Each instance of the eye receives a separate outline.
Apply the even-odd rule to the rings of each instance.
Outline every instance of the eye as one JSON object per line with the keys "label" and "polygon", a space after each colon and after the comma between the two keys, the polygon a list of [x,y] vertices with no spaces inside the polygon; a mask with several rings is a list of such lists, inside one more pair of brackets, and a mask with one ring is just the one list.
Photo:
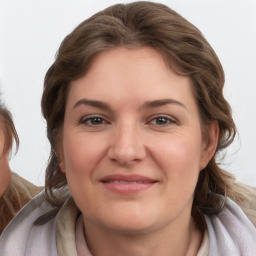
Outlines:
{"label": "eye", "polygon": [[158,116],[156,117],[152,119],[151,119],[149,123],[155,125],[160,126],[164,126],[176,123],[176,121],[175,120],[165,116]]}
{"label": "eye", "polygon": [[84,125],[93,126],[100,126],[108,123],[104,118],[96,116],[91,116],[93,117],[87,117],[82,119],[79,123]]}

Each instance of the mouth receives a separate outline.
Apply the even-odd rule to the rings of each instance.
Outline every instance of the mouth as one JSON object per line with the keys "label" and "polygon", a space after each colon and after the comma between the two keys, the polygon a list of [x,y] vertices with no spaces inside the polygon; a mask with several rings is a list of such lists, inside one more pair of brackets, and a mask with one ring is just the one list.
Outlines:
{"label": "mouth", "polygon": [[104,186],[107,189],[113,192],[123,194],[131,194],[141,192],[148,189],[158,183],[158,181],[145,176],[137,175],[121,175],[117,174],[119,175],[111,175],[103,177],[100,181]]}

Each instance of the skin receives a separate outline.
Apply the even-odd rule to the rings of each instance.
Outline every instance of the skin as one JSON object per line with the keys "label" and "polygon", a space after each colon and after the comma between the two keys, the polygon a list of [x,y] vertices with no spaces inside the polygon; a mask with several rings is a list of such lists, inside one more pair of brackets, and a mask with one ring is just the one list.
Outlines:
{"label": "skin", "polygon": [[[83,77],[73,82],[67,99],[62,136],[62,140],[59,145],[60,169],[66,174],[69,187],[75,201],[83,215],[86,241],[93,255],[178,255],[196,255],[202,239],[202,235],[195,227],[191,212],[194,192],[200,170],[204,168],[215,152],[218,134],[218,127],[216,123],[207,125],[208,139],[207,145],[203,140],[199,113],[192,91],[191,81],[188,77],[180,76],[168,68],[161,55],[155,50],[149,47],[145,47],[135,50],[120,48],[104,51],[95,58],[87,74]],[[120,174],[126,176],[133,174],[141,175],[155,181],[148,188],[140,190],[136,185],[131,185],[132,191],[126,189],[125,185],[117,185],[117,190],[112,190],[102,181],[107,175]]]}
{"label": "skin", "polygon": [[0,125],[0,197],[2,197],[2,196],[8,187],[10,180],[11,175],[11,171],[9,165],[8,153],[3,154],[4,143],[5,139],[5,135]]}

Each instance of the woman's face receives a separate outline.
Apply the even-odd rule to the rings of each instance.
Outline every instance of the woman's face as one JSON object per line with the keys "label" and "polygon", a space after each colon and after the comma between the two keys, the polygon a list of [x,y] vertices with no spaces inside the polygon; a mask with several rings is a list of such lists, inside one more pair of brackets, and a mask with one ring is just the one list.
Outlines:
{"label": "woman's face", "polygon": [[8,153],[3,154],[4,145],[5,141],[5,135],[0,123],[0,197],[3,195],[7,188],[9,184],[10,180],[10,171],[8,159]]}
{"label": "woman's face", "polygon": [[93,62],[91,68],[85,76],[73,82],[67,100],[62,137],[59,153],[61,170],[66,174],[69,187],[76,203],[82,212],[86,228],[95,227],[103,231],[109,231],[133,233],[142,233],[182,226],[187,224],[190,220],[193,196],[199,173],[205,166],[215,151],[217,132],[216,123],[207,127],[210,138],[207,145],[202,139],[200,119],[196,103],[192,92],[190,79],[176,74],[167,67],[161,55],[155,50],[148,47],[135,50],[131,50],[124,48],[118,48],[106,51],[98,55]]}

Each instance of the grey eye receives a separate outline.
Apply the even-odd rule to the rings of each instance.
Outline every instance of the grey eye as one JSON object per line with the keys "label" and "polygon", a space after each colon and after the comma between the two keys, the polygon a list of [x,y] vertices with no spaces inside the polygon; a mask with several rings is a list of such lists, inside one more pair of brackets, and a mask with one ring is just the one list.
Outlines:
{"label": "grey eye", "polygon": [[162,126],[174,123],[174,122],[176,122],[171,119],[167,117],[163,116],[159,116],[154,118],[150,121],[150,123],[155,125]]}
{"label": "grey eye", "polygon": [[91,125],[100,125],[104,123],[104,120],[102,118],[98,117],[91,117],[93,118],[89,118],[85,120],[85,122]]}
{"label": "grey eye", "polygon": [[103,119],[101,118],[97,118],[99,117],[95,118],[92,118],[91,123],[97,125],[102,124],[103,123]]}
{"label": "grey eye", "polygon": [[168,124],[170,120],[168,118],[164,117],[158,117],[156,118],[155,119],[155,123],[159,125],[163,125]]}
{"label": "grey eye", "polygon": [[103,118],[95,116],[91,117],[90,117],[82,119],[79,123],[84,125],[91,126],[99,126],[105,124],[106,124],[106,122]]}

